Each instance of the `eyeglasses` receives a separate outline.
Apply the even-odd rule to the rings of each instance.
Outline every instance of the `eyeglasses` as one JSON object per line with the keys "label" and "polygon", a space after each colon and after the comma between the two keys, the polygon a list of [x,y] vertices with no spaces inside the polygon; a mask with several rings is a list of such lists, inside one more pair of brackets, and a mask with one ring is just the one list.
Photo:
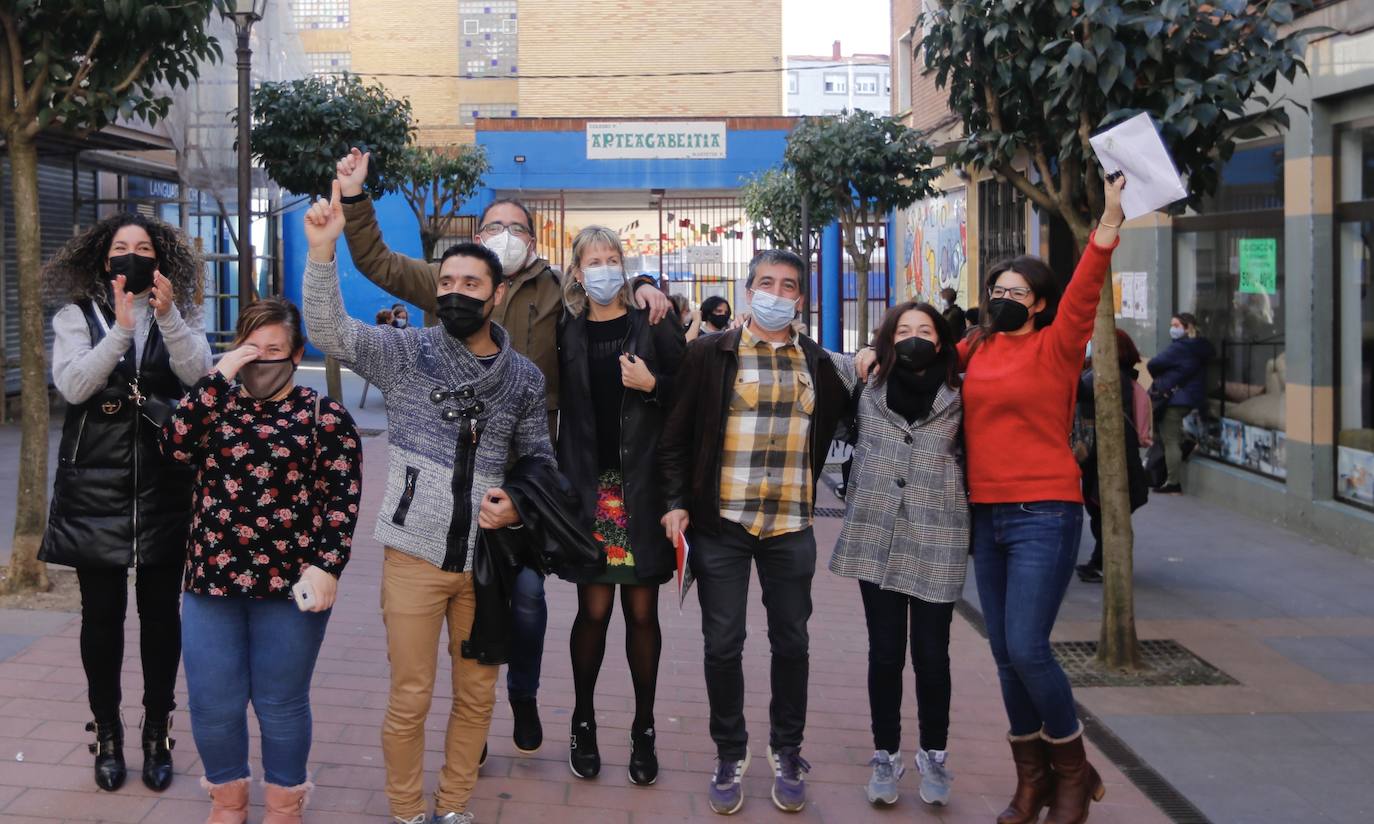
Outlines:
{"label": "eyeglasses", "polygon": [[526,239],[532,236],[532,232],[527,226],[518,223],[506,224],[499,221],[493,221],[480,228],[479,233],[482,237],[493,238],[505,231],[509,231],[514,236],[521,239]]}
{"label": "eyeglasses", "polygon": [[1017,301],[1023,301],[1030,297],[1033,293],[1031,289],[1027,287],[1006,287],[995,285],[989,288],[990,297],[994,299],[1005,298],[1010,298]]}

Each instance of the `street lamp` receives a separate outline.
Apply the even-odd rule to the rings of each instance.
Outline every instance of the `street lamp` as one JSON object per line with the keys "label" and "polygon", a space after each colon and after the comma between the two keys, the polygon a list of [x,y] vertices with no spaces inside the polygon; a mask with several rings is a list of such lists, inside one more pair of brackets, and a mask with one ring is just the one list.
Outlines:
{"label": "street lamp", "polygon": [[252,26],[263,18],[267,0],[228,0],[224,13],[233,19],[237,37],[238,105],[237,109],[238,127],[238,223],[239,259],[238,286],[240,311],[253,301],[253,293],[255,264],[251,241],[252,219],[252,174],[250,144],[251,110],[251,55],[250,38]]}

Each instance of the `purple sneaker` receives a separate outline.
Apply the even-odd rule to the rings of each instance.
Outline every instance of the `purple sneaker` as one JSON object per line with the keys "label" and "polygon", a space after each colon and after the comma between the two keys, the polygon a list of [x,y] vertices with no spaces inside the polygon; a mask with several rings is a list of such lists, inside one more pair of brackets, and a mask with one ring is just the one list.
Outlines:
{"label": "purple sneaker", "polygon": [[744,758],[738,761],[719,760],[711,784],[708,795],[708,802],[712,811],[721,815],[734,815],[743,805],[742,777],[749,765],[750,755],[747,749]]}
{"label": "purple sneaker", "polygon": [[806,803],[805,781],[802,774],[810,771],[810,764],[800,756],[799,747],[781,747],[776,751],[770,746],[768,750],[768,757],[775,774],[771,794],[774,804],[781,810],[787,812],[797,812],[802,810]]}

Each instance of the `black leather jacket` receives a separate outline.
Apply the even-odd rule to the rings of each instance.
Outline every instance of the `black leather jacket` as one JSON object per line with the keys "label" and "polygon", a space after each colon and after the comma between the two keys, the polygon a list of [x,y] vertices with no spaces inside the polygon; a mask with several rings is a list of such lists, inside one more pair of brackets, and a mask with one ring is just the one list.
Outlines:
{"label": "black leather jacket", "polygon": [[[169,355],[157,326],[153,324],[137,369],[133,344],[112,372],[105,388],[83,403],[68,406],[59,449],[57,469],[49,518],[38,557],[45,562],[76,567],[120,567],[184,563],[193,509],[197,470],[164,457],[157,442],[161,427],[186,390],[171,368]],[[94,312],[103,311],[107,326],[116,322],[111,310],[84,300],[78,304],[85,315],[93,345],[104,339],[104,329]]]}
{"label": "black leather jacket", "polygon": [[[658,381],[652,393],[626,390],[621,408],[620,455],[630,544],[634,553],[637,578],[656,579],[676,568],[676,557],[659,521],[667,510],[657,472],[657,447],[674,391],[675,376],[686,347],[681,325],[673,312],[655,325],[650,324],[646,310],[629,309],[630,329],[622,350],[642,359]],[[560,471],[568,478],[578,496],[580,521],[589,535],[592,531],[597,505],[598,460],[595,404],[592,397],[585,317],[573,317],[565,312],[558,326],[560,385],[560,420],[556,451]]]}

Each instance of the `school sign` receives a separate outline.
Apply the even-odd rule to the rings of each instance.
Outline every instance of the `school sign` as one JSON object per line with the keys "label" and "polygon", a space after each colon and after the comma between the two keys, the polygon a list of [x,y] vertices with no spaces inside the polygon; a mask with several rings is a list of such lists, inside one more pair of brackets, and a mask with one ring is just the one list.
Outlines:
{"label": "school sign", "polygon": [[616,121],[612,122],[587,122],[586,127],[586,155],[588,160],[651,159],[725,159],[727,134],[725,122],[645,121]]}

